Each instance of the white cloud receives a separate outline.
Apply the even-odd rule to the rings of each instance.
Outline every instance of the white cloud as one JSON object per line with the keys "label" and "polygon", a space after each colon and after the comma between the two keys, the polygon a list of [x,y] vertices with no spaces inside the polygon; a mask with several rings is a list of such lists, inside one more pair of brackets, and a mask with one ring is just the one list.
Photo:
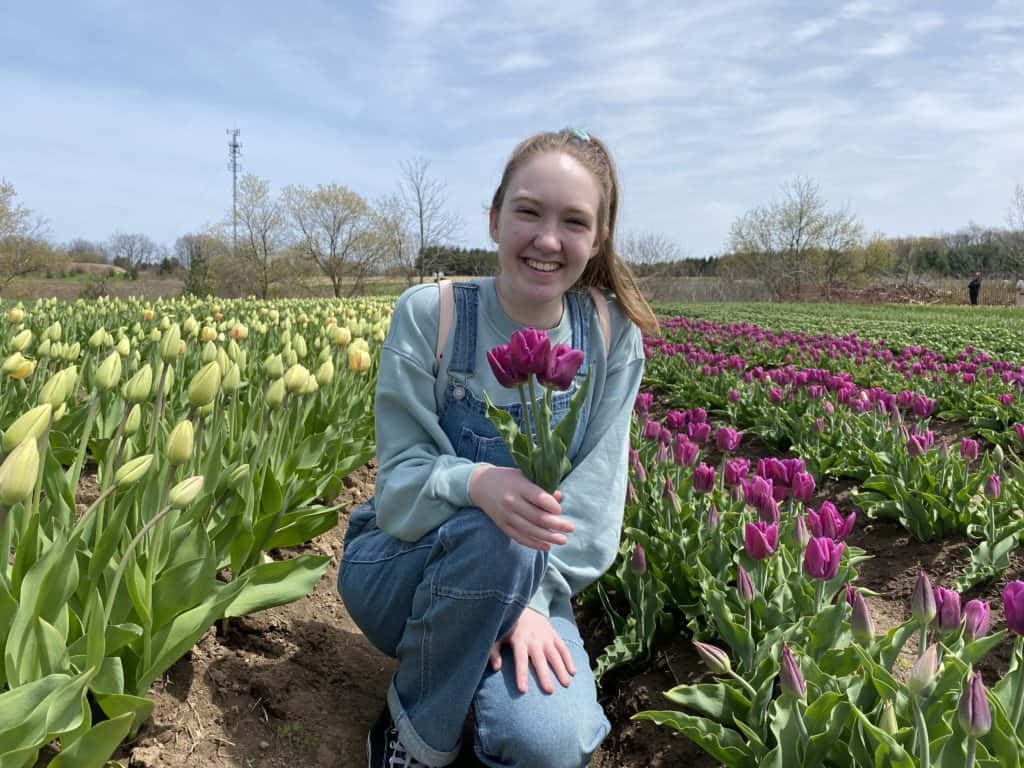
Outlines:
{"label": "white cloud", "polygon": [[909,49],[911,42],[909,36],[903,33],[895,32],[886,32],[877,41],[863,49],[863,53],[870,56],[883,57],[892,57],[901,55]]}

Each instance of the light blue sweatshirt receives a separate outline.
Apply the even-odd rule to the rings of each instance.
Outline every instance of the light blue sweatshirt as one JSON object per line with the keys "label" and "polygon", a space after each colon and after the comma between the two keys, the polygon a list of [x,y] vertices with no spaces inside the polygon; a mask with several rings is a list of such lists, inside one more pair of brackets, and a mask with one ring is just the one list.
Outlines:
{"label": "light blue sweatshirt", "polygon": [[[444,522],[461,507],[474,506],[468,491],[469,479],[478,464],[458,456],[438,420],[448,379],[446,358],[435,374],[435,358],[439,319],[439,291],[436,284],[425,284],[406,289],[396,304],[382,354],[376,392],[375,415],[378,468],[375,503],[378,525],[392,537],[414,542]],[[576,526],[565,545],[551,547],[546,575],[529,606],[549,616],[552,604],[563,604],[601,576],[612,565],[618,549],[626,491],[630,418],[643,373],[644,357],[641,334],[613,299],[608,300],[611,340],[607,357],[600,323],[594,311],[589,332],[592,367],[589,393],[590,406],[584,439],[571,471],[560,484],[563,514]],[[507,342],[513,332],[523,327],[507,316],[499,302],[492,277],[480,280],[475,372],[467,384],[474,395],[482,399],[484,390],[500,406],[518,402],[518,392],[497,383],[486,359],[487,350]],[[571,344],[570,312],[564,311],[560,325],[547,331],[552,343]],[[454,327],[444,349],[452,349]]]}

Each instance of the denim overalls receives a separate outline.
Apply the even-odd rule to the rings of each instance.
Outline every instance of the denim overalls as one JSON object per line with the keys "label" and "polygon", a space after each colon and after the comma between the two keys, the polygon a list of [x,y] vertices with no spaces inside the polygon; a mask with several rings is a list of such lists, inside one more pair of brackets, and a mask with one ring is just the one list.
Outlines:
{"label": "denim overalls", "polygon": [[[400,662],[386,699],[404,745],[421,761],[442,767],[456,759],[464,718],[472,704],[476,716],[476,754],[486,765],[527,768],[581,768],[611,728],[597,701],[590,665],[568,604],[551,606],[551,623],[569,648],[577,672],[566,689],[551,675],[556,690],[548,696],[541,691],[532,670],[527,694],[516,691],[512,653],[505,646],[501,671],[493,672],[487,660],[490,647],[510,630],[540,584],[547,564],[547,555],[514,542],[477,507],[464,508],[415,543],[399,540],[378,529],[372,500],[356,509],[350,517],[339,575],[339,590],[350,615],[376,647]],[[486,404],[468,389],[476,361],[478,285],[454,284],[456,320],[440,423],[459,456],[500,466],[515,466],[505,444],[486,416]],[[593,306],[584,294],[566,293],[566,311],[570,312],[573,346],[584,351],[584,362],[573,388],[553,396],[553,424],[561,419],[591,363],[589,329]],[[568,456],[572,461],[582,442],[590,406],[584,404]],[[504,407],[523,425],[520,404]]]}

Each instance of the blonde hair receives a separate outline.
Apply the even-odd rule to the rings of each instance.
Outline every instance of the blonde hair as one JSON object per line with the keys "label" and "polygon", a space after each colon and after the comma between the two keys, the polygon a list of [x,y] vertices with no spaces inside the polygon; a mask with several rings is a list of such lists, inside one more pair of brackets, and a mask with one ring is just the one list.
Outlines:
{"label": "blonde hair", "polygon": [[594,286],[612,291],[627,316],[647,334],[657,334],[659,330],[658,321],[642,293],[630,268],[617,252],[614,245],[619,197],[619,185],[613,160],[605,144],[595,137],[577,129],[565,129],[561,131],[538,133],[521,142],[513,151],[492,200],[491,209],[494,213],[500,211],[508,185],[515,171],[532,157],[545,152],[561,152],[575,159],[590,171],[599,184],[601,197],[598,214],[597,231],[600,235],[607,227],[608,236],[602,240],[598,252],[588,263],[574,287],[583,291]]}

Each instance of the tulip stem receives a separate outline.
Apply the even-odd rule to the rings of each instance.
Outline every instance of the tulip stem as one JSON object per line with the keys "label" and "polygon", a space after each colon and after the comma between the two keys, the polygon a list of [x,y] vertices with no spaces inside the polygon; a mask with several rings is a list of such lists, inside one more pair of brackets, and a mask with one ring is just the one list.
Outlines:
{"label": "tulip stem", "polygon": [[1024,712],[1024,636],[1018,636],[1016,640],[1015,654],[1017,663],[1016,695],[1015,699],[1010,723],[1012,732],[1017,732],[1021,720],[1022,712]]}
{"label": "tulip stem", "polygon": [[927,646],[927,624],[922,622],[920,627],[919,638],[918,659],[920,659],[925,653]]}
{"label": "tulip stem", "polygon": [[919,765],[923,768],[926,766],[931,766],[930,755],[930,744],[926,721],[920,707],[920,703],[916,695],[910,697],[915,725],[916,735],[919,757]]}
{"label": "tulip stem", "polygon": [[121,579],[131,556],[139,543],[146,534],[170,512],[173,507],[168,504],[156,515],[146,523],[129,544],[121,558],[112,580],[105,603],[106,614],[105,619],[106,624],[110,624],[110,614],[114,604]]}
{"label": "tulip stem", "polygon": [[965,764],[965,768],[974,768],[976,756],[977,742],[977,737],[972,735],[968,737],[967,744],[967,756]]}
{"label": "tulip stem", "polygon": [[68,471],[66,477],[72,492],[76,491],[82,467],[87,453],[88,443],[100,403],[101,390],[97,389],[90,403],[77,454],[73,465]]}
{"label": "tulip stem", "polygon": [[729,674],[731,676],[737,681],[749,696],[752,704],[757,697],[757,693],[753,687],[741,676],[735,671],[730,669]]}

